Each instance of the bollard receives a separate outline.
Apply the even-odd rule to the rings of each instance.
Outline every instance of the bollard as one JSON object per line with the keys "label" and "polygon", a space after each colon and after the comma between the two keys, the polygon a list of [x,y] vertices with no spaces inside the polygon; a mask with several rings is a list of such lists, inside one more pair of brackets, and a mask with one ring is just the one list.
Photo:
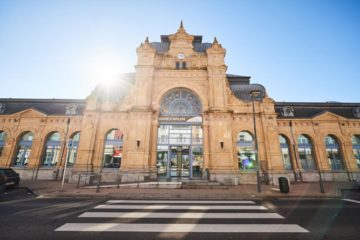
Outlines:
{"label": "bollard", "polygon": [[80,181],[81,173],[79,173],[78,177],[77,188],[81,187],[80,186]]}
{"label": "bollard", "polygon": [[96,193],[99,193],[100,191],[100,186],[101,178],[101,174],[99,174],[98,177],[98,181],[97,186]]}

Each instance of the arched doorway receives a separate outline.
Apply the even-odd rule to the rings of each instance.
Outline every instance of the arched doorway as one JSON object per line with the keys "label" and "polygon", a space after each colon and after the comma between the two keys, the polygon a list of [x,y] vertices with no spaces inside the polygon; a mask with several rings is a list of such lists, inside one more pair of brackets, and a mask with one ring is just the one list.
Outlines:
{"label": "arched doorway", "polygon": [[157,173],[159,178],[201,178],[203,169],[203,141],[202,118],[202,106],[198,97],[190,90],[183,88],[176,88],[166,93],[161,100],[160,105],[160,110],[157,147]]}

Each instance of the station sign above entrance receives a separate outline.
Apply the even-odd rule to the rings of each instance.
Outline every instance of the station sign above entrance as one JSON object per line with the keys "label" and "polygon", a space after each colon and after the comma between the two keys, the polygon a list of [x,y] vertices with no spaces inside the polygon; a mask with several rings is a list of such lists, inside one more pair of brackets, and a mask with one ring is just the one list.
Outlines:
{"label": "station sign above entrance", "polygon": [[159,116],[159,122],[202,122],[202,117],[200,116],[193,117],[191,116]]}

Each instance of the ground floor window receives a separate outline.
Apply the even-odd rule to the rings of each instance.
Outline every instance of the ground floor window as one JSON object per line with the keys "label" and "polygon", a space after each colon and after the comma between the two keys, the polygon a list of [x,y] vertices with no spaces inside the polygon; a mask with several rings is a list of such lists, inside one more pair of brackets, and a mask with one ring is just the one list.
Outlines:
{"label": "ground floor window", "polygon": [[342,170],[345,168],[344,167],[339,149],[339,147],[338,142],[336,138],[332,136],[326,136],[325,139],[326,151],[329,164],[332,170]]}
{"label": "ground floor window", "polygon": [[120,130],[116,129],[113,129],[108,132],[106,136],[104,151],[104,167],[107,168],[120,168],[123,154],[123,134]]}
{"label": "ground floor window", "polygon": [[301,135],[299,135],[298,140],[298,151],[300,163],[303,170],[316,170],[315,163],[313,156],[313,148],[310,140],[307,136]]}
{"label": "ground floor window", "polygon": [[241,132],[238,134],[237,149],[237,153],[239,169],[242,170],[255,170],[256,168],[256,158],[255,154],[254,141],[252,136],[250,133],[243,131],[245,132]]}
{"label": "ground floor window", "polygon": [[68,160],[67,165],[68,167],[72,167],[75,163],[77,153],[78,145],[80,137],[80,133],[78,132],[74,134],[73,134],[71,138],[69,139],[67,157],[68,155]]}
{"label": "ground floor window", "polygon": [[61,144],[60,134],[57,131],[49,136],[46,143],[46,147],[43,162],[43,166],[51,167],[56,165],[58,161],[60,156]]}
{"label": "ground floor window", "polygon": [[283,165],[284,163],[284,169],[287,170],[292,170],[291,156],[290,155],[289,146],[288,141],[285,136],[281,135],[279,135],[280,147],[282,155]]}
{"label": "ground floor window", "polygon": [[29,160],[31,152],[31,148],[33,139],[33,134],[30,132],[28,132],[24,134],[23,135],[20,139],[17,145],[17,151],[15,157],[14,166],[24,166],[28,165]]}
{"label": "ground floor window", "polygon": [[6,135],[6,133],[2,131],[0,131],[0,158],[2,155],[5,143]]}
{"label": "ground floor window", "polygon": [[354,157],[356,161],[358,167],[360,170],[360,136],[358,135],[354,135],[352,138],[352,144]]}

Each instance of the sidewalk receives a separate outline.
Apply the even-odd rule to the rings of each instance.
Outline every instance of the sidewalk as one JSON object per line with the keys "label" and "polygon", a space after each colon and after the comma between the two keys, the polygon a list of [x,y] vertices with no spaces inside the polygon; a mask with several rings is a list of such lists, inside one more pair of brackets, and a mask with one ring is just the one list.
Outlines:
{"label": "sidewalk", "polygon": [[280,193],[278,186],[266,185],[261,185],[262,193],[257,193],[257,185],[253,184],[247,184],[235,186],[228,186],[220,188],[201,188],[192,189],[170,188],[138,188],[137,184],[133,184],[130,188],[128,184],[121,185],[118,189],[115,184],[113,187],[102,185],[99,193],[96,192],[96,187],[91,188],[87,187],[83,187],[77,188],[77,184],[65,183],[62,191],[61,188],[61,181],[49,181],[39,180],[35,181],[27,180],[22,180],[19,187],[25,187],[30,189],[36,194],[41,197],[99,197],[117,199],[207,199],[211,200],[218,199],[244,199],[272,197],[279,198],[337,198],[341,196],[341,189],[349,189],[357,187],[353,183],[347,182],[324,182],[325,193],[320,193],[320,188],[319,183],[291,183],[289,193]]}

